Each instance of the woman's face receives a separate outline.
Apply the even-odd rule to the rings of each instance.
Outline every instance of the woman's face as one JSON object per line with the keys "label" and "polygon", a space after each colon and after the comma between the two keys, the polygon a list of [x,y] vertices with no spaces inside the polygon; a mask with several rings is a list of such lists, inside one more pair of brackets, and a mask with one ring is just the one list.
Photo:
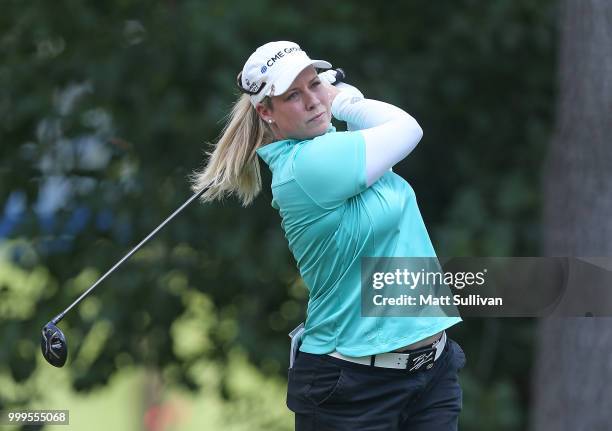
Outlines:
{"label": "woman's face", "polygon": [[331,121],[331,98],[328,86],[321,82],[313,66],[309,66],[298,75],[286,92],[280,95],[271,97],[271,108],[261,103],[257,105],[257,111],[262,119],[269,124],[277,139],[307,139],[322,135],[325,133]]}

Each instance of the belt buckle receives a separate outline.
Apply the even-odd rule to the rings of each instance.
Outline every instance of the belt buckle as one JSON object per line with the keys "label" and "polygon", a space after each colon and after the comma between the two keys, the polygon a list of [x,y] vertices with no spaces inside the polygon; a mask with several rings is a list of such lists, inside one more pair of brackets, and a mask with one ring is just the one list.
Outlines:
{"label": "belt buckle", "polygon": [[410,352],[408,359],[406,363],[406,370],[413,372],[418,371],[423,368],[427,369],[431,369],[433,365],[435,359],[436,349],[435,347],[428,347],[426,348],[418,349]]}

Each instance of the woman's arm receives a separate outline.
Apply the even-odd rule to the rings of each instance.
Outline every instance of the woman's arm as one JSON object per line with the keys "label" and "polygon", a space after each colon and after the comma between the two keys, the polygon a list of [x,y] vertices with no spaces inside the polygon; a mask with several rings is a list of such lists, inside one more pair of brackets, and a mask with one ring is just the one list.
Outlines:
{"label": "woman's arm", "polygon": [[332,113],[334,117],[342,121],[346,121],[349,126],[350,130],[360,130],[365,140],[366,177],[368,187],[372,184],[393,166],[407,156],[416,146],[423,135],[423,131],[414,118],[404,111],[387,103],[370,99],[365,99],[359,90],[346,84],[341,84],[334,88],[335,96],[332,103]]}

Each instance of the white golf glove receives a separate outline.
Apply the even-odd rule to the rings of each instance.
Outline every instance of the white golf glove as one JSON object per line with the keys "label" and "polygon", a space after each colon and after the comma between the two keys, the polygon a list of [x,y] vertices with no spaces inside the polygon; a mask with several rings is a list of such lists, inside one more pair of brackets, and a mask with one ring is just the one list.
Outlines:
{"label": "white golf glove", "polygon": [[[337,73],[335,69],[330,69],[318,74],[319,78],[335,86],[341,92],[335,98],[332,107],[332,112],[340,112],[348,105],[364,99],[364,96],[359,89],[344,82],[340,82],[336,83],[337,79],[336,75]],[[353,130],[357,129],[349,122],[348,127],[349,130]],[[338,118],[335,114],[334,117]]]}

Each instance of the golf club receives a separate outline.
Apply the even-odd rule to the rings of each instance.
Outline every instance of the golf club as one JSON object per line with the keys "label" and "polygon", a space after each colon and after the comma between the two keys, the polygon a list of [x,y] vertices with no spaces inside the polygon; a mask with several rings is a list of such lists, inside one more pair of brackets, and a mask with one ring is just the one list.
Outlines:
{"label": "golf club", "polygon": [[[187,206],[202,195],[207,190],[206,188],[197,192],[184,203],[137,245],[131,250],[126,255],[104,274],[90,287],[62,312],[56,316],[43,327],[41,333],[41,350],[43,355],[47,362],[56,367],[62,367],[66,362],[68,354],[68,347],[66,338],[62,331],[56,326],[71,309],[75,306],[105,279],[119,267],[122,263],[128,259],[146,243],[150,239]],[[342,81],[347,77],[343,69],[335,69],[336,73],[334,85]]]}
{"label": "golf club", "polygon": [[80,302],[84,298],[97,286],[137,251],[150,239],[186,207],[204,193],[207,189],[203,189],[193,195],[137,245],[131,250],[119,261],[103,275],[90,287],[62,312],[56,316],[42,328],[41,343],[41,348],[44,358],[52,365],[56,367],[61,367],[65,364],[68,353],[68,348],[66,338],[62,331],[56,326],[70,310]]}

